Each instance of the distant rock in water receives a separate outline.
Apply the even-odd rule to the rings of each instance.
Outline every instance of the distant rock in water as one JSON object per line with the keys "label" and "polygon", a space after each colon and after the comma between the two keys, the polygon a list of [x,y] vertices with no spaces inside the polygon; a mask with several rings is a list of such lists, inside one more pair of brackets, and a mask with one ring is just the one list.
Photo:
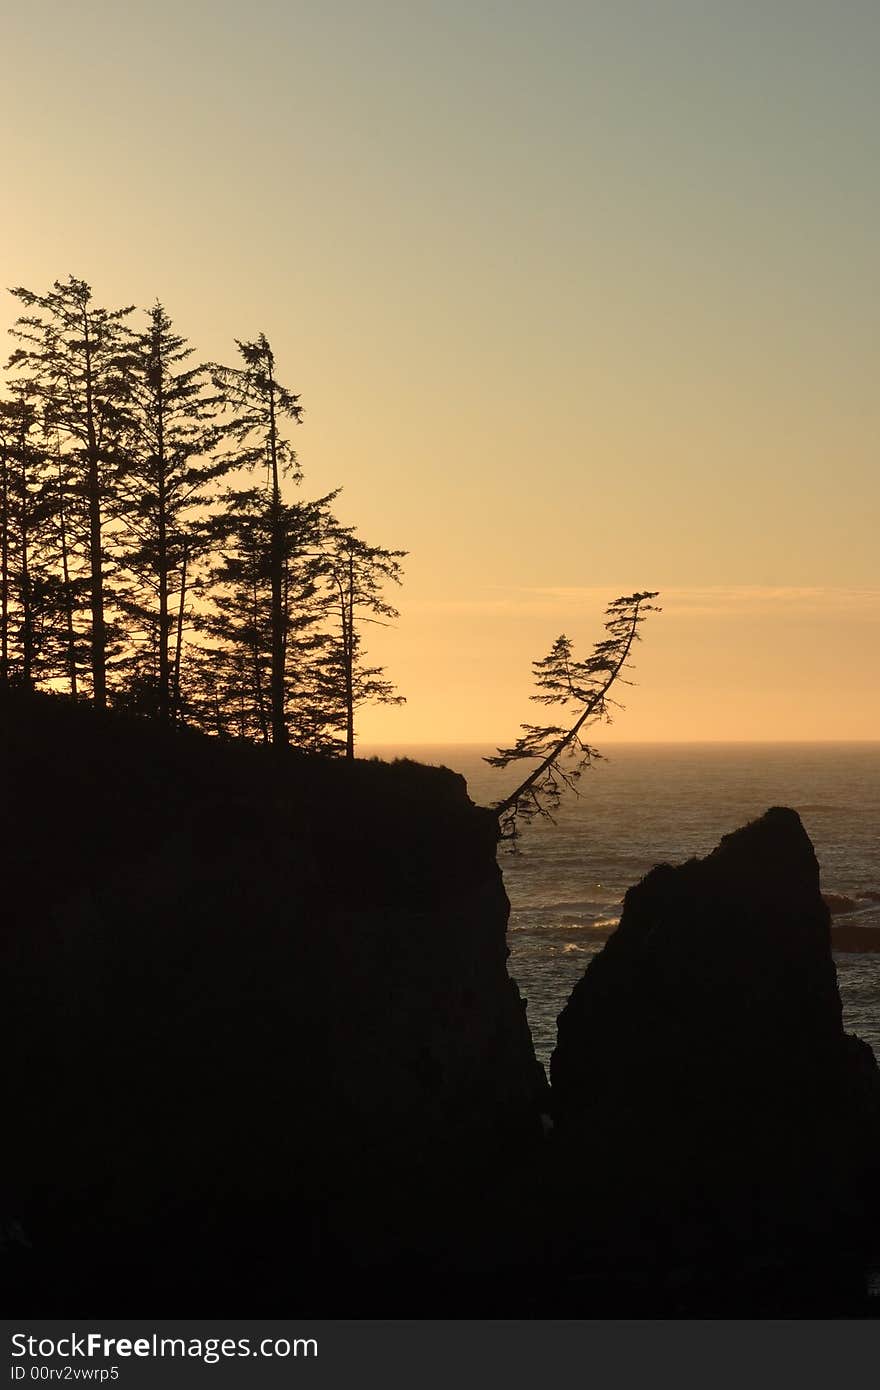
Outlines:
{"label": "distant rock in water", "polygon": [[558,1043],[550,1063],[554,1116],[562,1163],[579,1172],[582,1185],[599,1179],[608,1241],[669,1266],[699,1260],[697,1279],[710,1287],[713,1275],[726,1287],[746,1270],[785,1267],[787,1279],[827,1281],[841,1251],[849,1261],[865,1234],[880,1170],[880,1074],[869,1046],[844,1032],[831,944],[829,910],[819,891],[819,867],[810,841],[795,811],[774,807],[758,820],[725,837],[710,856],[675,867],[661,864],[626,894],[620,926],[589,965],[559,1019]]}
{"label": "distant rock in water", "polygon": [[847,914],[858,910],[860,906],[859,900],[848,895],[829,892],[822,893],[822,898],[832,917]]}
{"label": "distant rock in water", "polygon": [[[880,953],[880,929],[876,926],[847,921],[831,923],[831,941],[833,950],[846,953]],[[874,909],[880,897],[876,891],[868,890],[862,892],[856,897],[826,892],[821,895],[833,918],[844,917]]]}
{"label": "distant rock in water", "polygon": [[877,927],[863,926],[851,923],[832,925],[831,934],[832,946],[835,951],[846,953],[873,953],[880,952],[880,931]]}

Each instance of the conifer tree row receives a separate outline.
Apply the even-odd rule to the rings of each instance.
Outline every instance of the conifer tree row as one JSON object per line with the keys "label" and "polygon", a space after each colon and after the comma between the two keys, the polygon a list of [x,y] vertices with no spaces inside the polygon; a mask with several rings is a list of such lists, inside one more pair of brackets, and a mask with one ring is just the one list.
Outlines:
{"label": "conifer tree row", "polygon": [[356,710],[366,703],[402,701],[381,668],[369,665],[362,625],[397,617],[384,592],[401,581],[403,552],[370,545],[333,515],[338,491],[310,501],[291,494],[303,477],[288,431],[303,419],[299,395],[282,384],[268,337],[237,340],[235,365],[200,362],[159,301],[139,324],[134,306],[106,309],[95,303],[90,285],[72,276],[40,294],[22,286],[11,291],[21,311],[10,329],[15,339],[0,403],[0,685],[48,689],[219,734],[354,756]]}

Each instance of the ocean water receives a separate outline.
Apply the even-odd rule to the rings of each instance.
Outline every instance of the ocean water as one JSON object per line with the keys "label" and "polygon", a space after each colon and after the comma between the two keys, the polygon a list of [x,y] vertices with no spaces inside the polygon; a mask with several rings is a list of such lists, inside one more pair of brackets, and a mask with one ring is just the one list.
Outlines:
{"label": "ocean water", "polygon": [[[823,890],[853,897],[880,892],[880,743],[801,745],[622,745],[608,747],[606,758],[582,775],[579,797],[566,796],[553,825],[539,820],[524,828],[514,855],[502,850],[501,862],[511,906],[509,967],[528,1002],[528,1016],[538,1058],[546,1064],[555,1044],[557,1016],[588,961],[618,922],[622,895],[654,865],[708,853],[722,836],[776,804],[796,808],[817,851]],[[880,954],[835,954],[846,1027],[868,1041],[880,1058]],[[452,745],[374,750],[383,756],[406,755],[454,769],[466,777],[472,799],[483,805],[498,801],[520,780],[527,765],[500,773],[481,760],[492,748]],[[837,920],[880,927],[880,901],[863,896],[857,911]]]}

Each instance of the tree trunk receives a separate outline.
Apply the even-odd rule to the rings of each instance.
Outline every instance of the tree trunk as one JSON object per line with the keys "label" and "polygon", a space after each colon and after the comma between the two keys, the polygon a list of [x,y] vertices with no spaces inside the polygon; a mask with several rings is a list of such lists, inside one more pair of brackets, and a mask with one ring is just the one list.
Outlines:
{"label": "tree trunk", "polygon": [[351,656],[346,657],[345,676],[346,720],[346,759],[354,760],[354,713],[353,690],[353,677]]}
{"label": "tree trunk", "polygon": [[21,596],[23,615],[23,681],[26,689],[31,689],[33,682],[33,663],[34,647],[33,618],[29,564],[29,545],[27,475],[25,446],[22,438],[21,468],[20,483],[21,488],[20,521]]}
{"label": "tree trunk", "polygon": [[[183,546],[181,584],[177,620],[176,640],[174,666],[172,704],[175,721],[180,719],[181,691],[180,679],[181,671],[183,632],[187,579],[188,543],[184,538]],[[167,640],[163,639],[162,645],[165,650],[167,664]],[[166,590],[166,620],[167,618],[167,588]]]}
{"label": "tree trunk", "polygon": [[259,725],[264,743],[270,743],[270,726],[267,722],[260,665],[259,638],[258,556],[255,550],[252,556],[252,624],[253,630],[252,653],[254,693]]}
{"label": "tree trunk", "polygon": [[87,485],[89,515],[89,549],[91,588],[90,592],[93,699],[96,709],[106,708],[106,636],[104,610],[101,500],[99,454],[94,411],[94,388],[92,368],[92,348],[89,332],[88,311],[83,311],[83,318],[86,371]]}
{"label": "tree trunk", "polygon": [[275,414],[274,383],[270,365],[269,378],[269,440],[272,475],[271,522],[271,717],[273,743],[281,747],[287,743],[287,729],[285,713],[285,635],[283,581],[284,541],[281,499],[277,457],[277,430]]}
{"label": "tree trunk", "polygon": [[354,629],[354,565],[353,556],[349,555],[347,611],[343,625],[343,638],[346,714],[346,759],[354,760],[354,696],[353,685],[355,648]]}
{"label": "tree trunk", "polygon": [[102,709],[106,707],[106,641],[103,592],[102,533],[100,508],[99,475],[97,465],[97,457],[90,457],[88,480],[89,502],[89,535],[91,590],[90,604],[92,625],[91,638],[93,688],[93,700],[96,708]]}
{"label": "tree trunk", "polygon": [[5,447],[0,458],[0,685],[5,688],[8,684],[9,670],[9,507],[7,454]]}
{"label": "tree trunk", "polygon": [[[159,471],[158,494],[159,591],[159,717],[163,722],[168,723],[170,712],[170,676],[169,643],[170,634],[168,592],[167,508],[165,477],[164,447],[160,423],[158,467]],[[178,649],[175,654],[175,691],[177,686],[179,649],[182,623],[178,621]],[[181,601],[185,592],[186,550],[184,546],[183,571],[181,582]]]}
{"label": "tree trunk", "polygon": [[[160,512],[159,534],[160,560],[159,589],[159,694],[158,709],[160,721],[167,723],[170,716],[170,677],[169,640],[170,636],[168,594],[168,575],[166,559],[166,541],[164,520]],[[183,578],[181,584],[181,596],[184,591]]]}
{"label": "tree trunk", "polygon": [[65,607],[68,667],[71,697],[75,703],[78,696],[75,635],[73,612],[73,601],[69,570],[63,473],[63,467],[59,456],[59,514],[63,587]]}
{"label": "tree trunk", "polygon": [[287,730],[285,714],[284,631],[283,576],[283,555],[280,516],[273,517],[271,569],[272,593],[271,638],[272,642],[271,701],[272,741],[280,747],[287,743]]}

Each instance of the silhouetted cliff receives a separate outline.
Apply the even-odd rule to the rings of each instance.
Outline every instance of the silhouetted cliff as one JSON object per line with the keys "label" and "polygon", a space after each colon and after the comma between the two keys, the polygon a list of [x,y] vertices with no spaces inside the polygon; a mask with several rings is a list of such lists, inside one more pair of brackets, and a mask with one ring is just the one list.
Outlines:
{"label": "silhouetted cliff", "polygon": [[706,860],[656,869],[627,895],[622,921],[564,1009],[552,1065],[555,1132],[544,1141],[539,1114],[550,1105],[518,992],[506,973],[507,902],[496,858],[496,818],[471,803],[460,776],[410,763],[335,762],[227,744],[75,708],[60,699],[7,696],[0,700],[2,947],[8,1128],[0,1184],[0,1270],[8,1313],[44,1315],[604,1316],[864,1311],[863,1265],[876,1232],[880,1089],[871,1051],[844,1033],[815,856],[795,813],[778,809],[726,839]]}
{"label": "silhouetted cliff", "polygon": [[16,1304],[30,1311],[254,1312],[317,1306],[325,1311],[394,1310],[370,1280],[380,1271],[439,1264],[459,1239],[458,1216],[513,1150],[526,1152],[540,1137],[543,1075],[535,1060],[522,1001],[506,970],[508,905],[495,855],[495,821],[469,801],[461,776],[408,763],[384,764],[287,757],[91,713],[50,698],[8,698],[0,713],[4,878],[3,964],[9,999],[12,1132],[3,1153],[2,1211]]}

